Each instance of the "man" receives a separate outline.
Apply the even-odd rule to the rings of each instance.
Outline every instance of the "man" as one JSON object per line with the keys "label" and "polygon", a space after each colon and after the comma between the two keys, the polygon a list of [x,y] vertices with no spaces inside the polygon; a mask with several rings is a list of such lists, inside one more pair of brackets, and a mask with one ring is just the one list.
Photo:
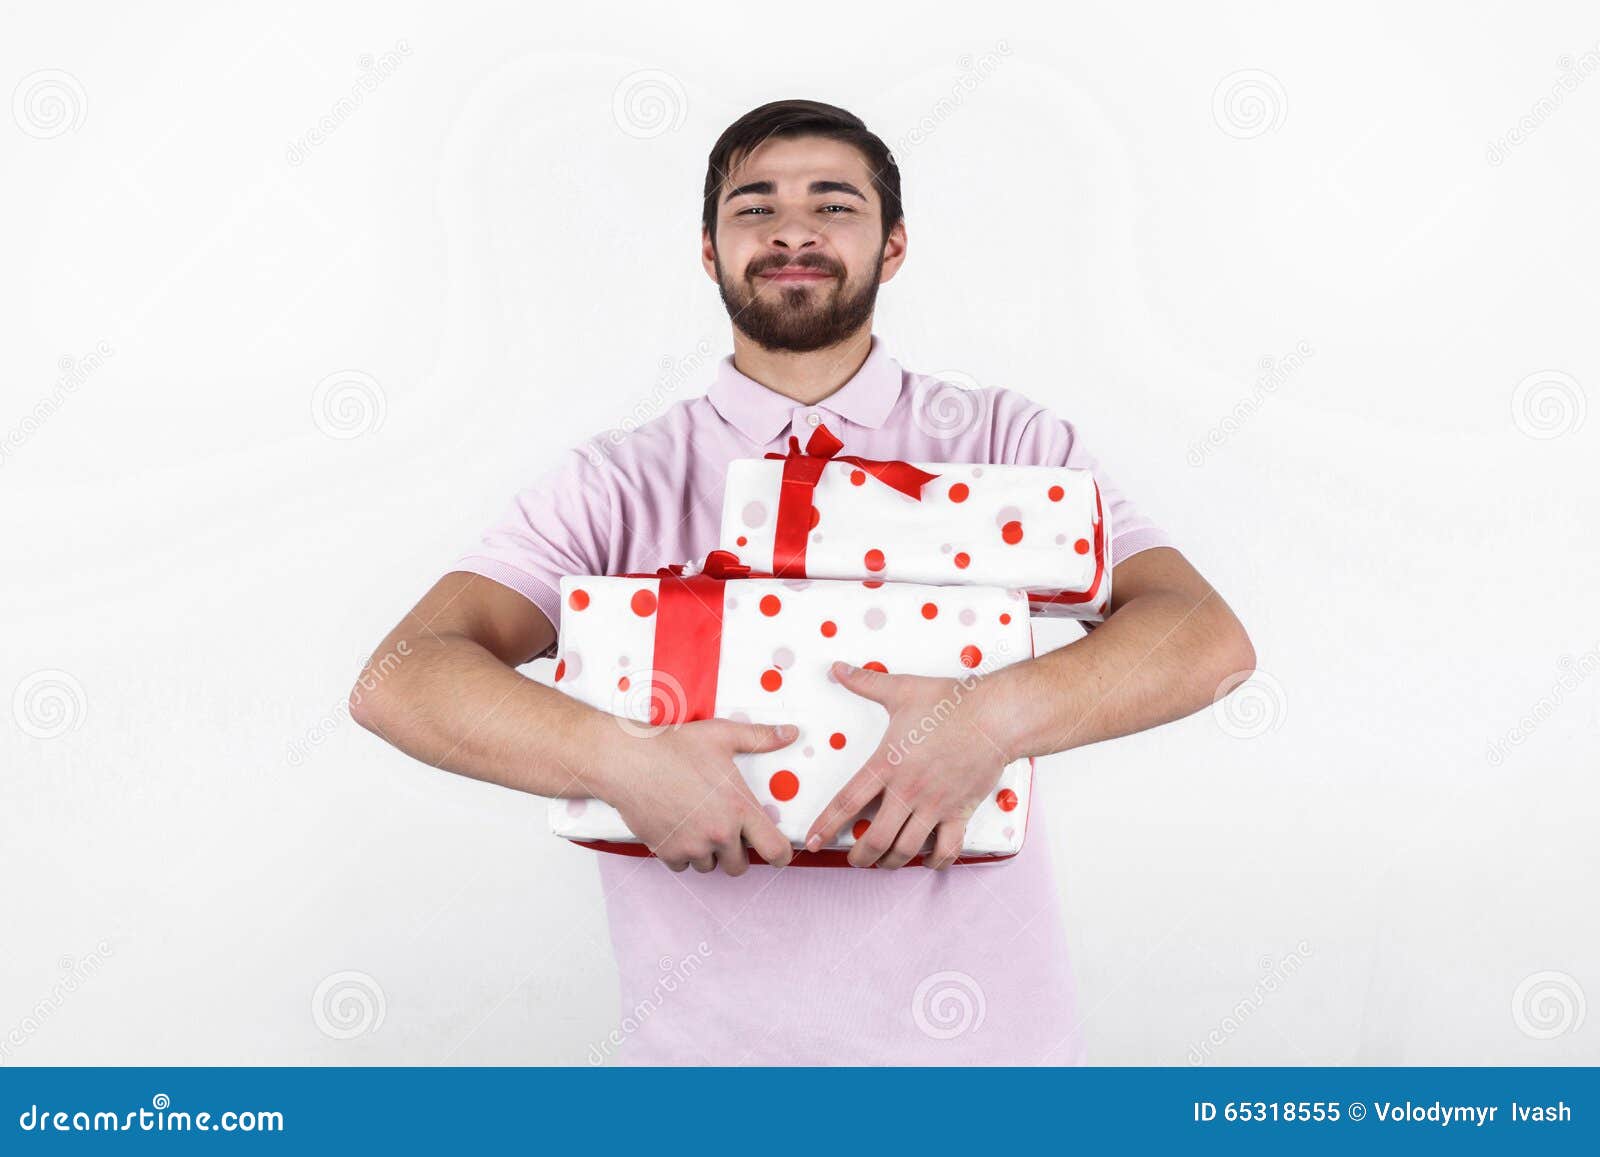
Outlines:
{"label": "man", "polygon": [[[728,128],[712,150],[705,188],[701,259],[732,317],[734,350],[705,396],[680,403],[618,445],[576,450],[515,500],[504,521],[432,588],[378,649],[410,648],[405,662],[351,702],[356,719],[411,755],[447,770],[543,796],[602,798],[615,806],[657,859],[597,855],[631,1032],[619,1057],[629,1063],[1075,1063],[1083,1059],[1062,919],[1041,818],[1021,854],[1001,864],[952,866],[967,819],[1012,758],[1050,754],[1156,726],[1209,705],[1220,684],[1255,664],[1247,634],[1215,591],[1101,473],[1097,478],[1112,513],[1113,605],[1106,621],[1076,643],[971,681],[898,675],[836,665],[833,676],[889,713],[883,744],[810,829],[810,844],[825,843],[875,797],[881,807],[844,868],[786,867],[792,850],[736,771],[734,755],[785,747],[808,722],[697,721],[647,736],[514,670],[555,647],[561,575],[642,572],[703,556],[717,545],[723,475],[730,459],[762,455],[824,423],[862,457],[1094,466],[1071,425],[1009,390],[964,393],[970,421],[939,418],[952,387],[900,369],[871,333],[875,295],[906,259],[898,170],[885,145],[849,112],[812,101],[782,101],[756,109]],[[948,701],[959,705],[925,743],[888,748]],[[856,870],[901,868],[931,842],[930,871]]]}

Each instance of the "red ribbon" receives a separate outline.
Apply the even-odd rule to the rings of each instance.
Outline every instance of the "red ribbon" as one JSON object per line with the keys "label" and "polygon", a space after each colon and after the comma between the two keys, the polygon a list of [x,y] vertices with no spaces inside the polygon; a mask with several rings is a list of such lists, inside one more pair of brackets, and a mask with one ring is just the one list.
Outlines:
{"label": "red ribbon", "polygon": [[824,468],[832,462],[851,463],[868,475],[915,500],[920,501],[922,487],[938,477],[902,460],[873,460],[851,455],[838,455],[844,444],[824,425],[819,425],[812,433],[802,453],[797,436],[790,436],[788,454],[768,453],[765,458],[784,460],[775,528],[773,571],[778,577],[806,577],[805,557],[813,509],[814,491]]}

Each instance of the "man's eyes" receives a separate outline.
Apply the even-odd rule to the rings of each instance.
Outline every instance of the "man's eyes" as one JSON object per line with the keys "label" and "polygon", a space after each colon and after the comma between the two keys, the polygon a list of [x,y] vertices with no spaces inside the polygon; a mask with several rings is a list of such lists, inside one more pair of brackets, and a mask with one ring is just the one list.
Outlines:
{"label": "man's eyes", "polygon": [[[848,205],[830,203],[819,207],[818,211],[830,215],[838,215],[838,213],[854,213],[855,209]],[[772,210],[763,206],[751,206],[736,212],[735,216],[741,216],[755,214],[770,214]]]}

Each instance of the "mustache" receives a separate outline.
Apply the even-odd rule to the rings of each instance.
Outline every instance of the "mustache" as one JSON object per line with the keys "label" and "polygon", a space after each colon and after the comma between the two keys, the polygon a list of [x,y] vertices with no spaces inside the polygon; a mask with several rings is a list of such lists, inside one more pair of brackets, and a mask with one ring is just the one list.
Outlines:
{"label": "mustache", "polygon": [[781,255],[755,259],[747,266],[746,277],[753,278],[779,269],[806,269],[828,274],[837,278],[843,278],[845,271],[839,263],[826,255],[818,254],[809,254],[793,257],[785,257]]}

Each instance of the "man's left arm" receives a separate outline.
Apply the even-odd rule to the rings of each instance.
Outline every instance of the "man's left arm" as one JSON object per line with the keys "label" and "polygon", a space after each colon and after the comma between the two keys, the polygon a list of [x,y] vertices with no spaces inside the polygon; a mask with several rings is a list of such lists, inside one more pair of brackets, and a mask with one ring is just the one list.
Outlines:
{"label": "man's left arm", "polygon": [[[1242,625],[1218,593],[1175,548],[1162,545],[1141,551],[1115,566],[1111,613],[1082,640],[978,678],[937,678],[889,674],[836,664],[832,673],[846,688],[882,704],[891,716],[881,745],[812,826],[808,847],[826,844],[874,798],[883,795],[876,818],[849,854],[854,866],[900,867],[921,852],[930,834],[935,838],[927,866],[945,868],[958,856],[968,819],[998,780],[1004,765],[1018,758],[1047,755],[1148,729],[1184,717],[1212,703],[1225,679],[1240,681],[1255,667],[1254,649]],[[934,734],[924,736],[928,718],[943,720]]]}

